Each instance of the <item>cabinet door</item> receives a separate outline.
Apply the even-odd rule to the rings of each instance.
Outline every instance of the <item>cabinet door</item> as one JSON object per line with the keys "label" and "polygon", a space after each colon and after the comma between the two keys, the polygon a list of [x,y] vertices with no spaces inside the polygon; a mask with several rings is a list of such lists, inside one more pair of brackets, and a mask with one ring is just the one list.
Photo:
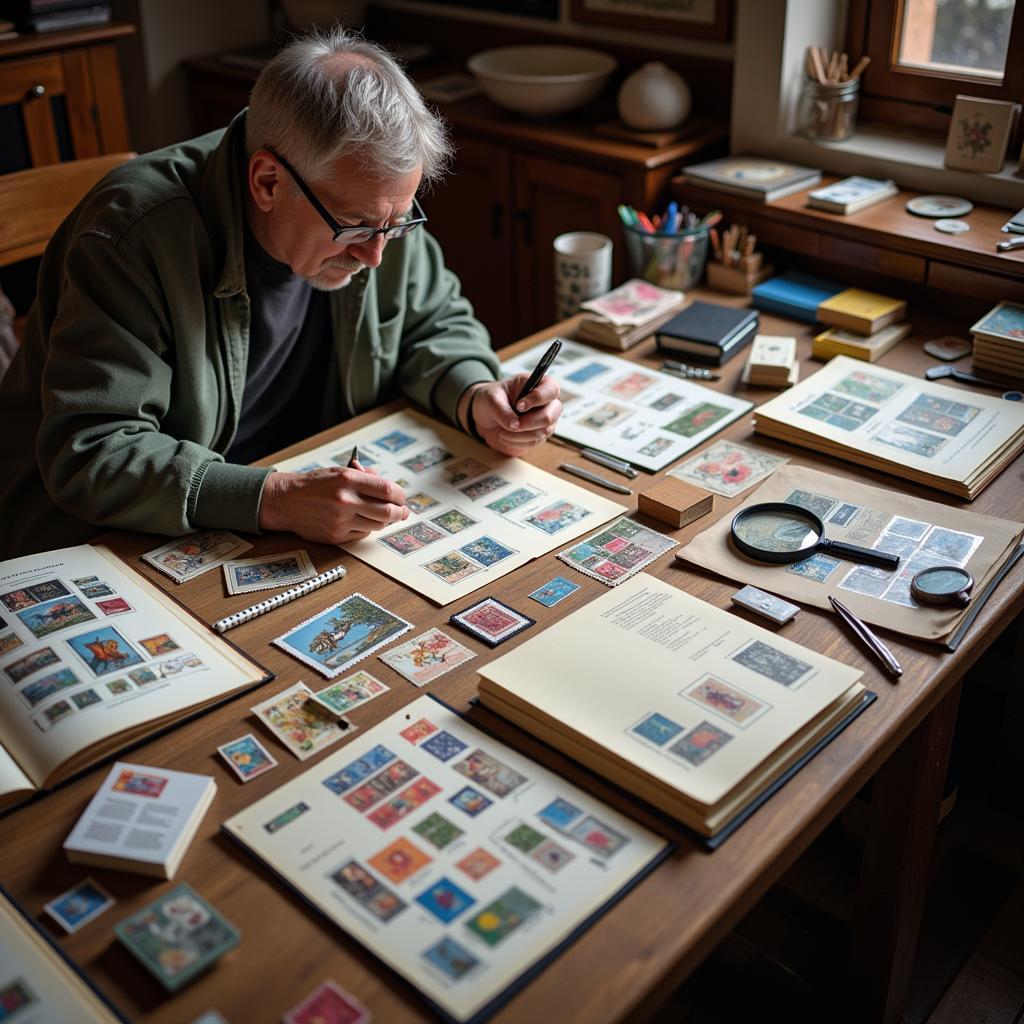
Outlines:
{"label": "cabinet door", "polygon": [[616,208],[621,199],[621,179],[616,175],[592,170],[575,164],[518,154],[514,158],[517,228],[516,263],[518,291],[518,336],[524,336],[551,325],[556,319],[553,244],[556,235],[572,231],[596,231],[614,239],[613,284],[621,279],[621,235]]}
{"label": "cabinet door", "polygon": [[510,154],[505,148],[474,140],[457,140],[457,155],[449,178],[421,201],[429,219],[428,228],[441,244],[447,265],[461,280],[463,292],[472,303],[477,316],[490,330],[495,348],[507,344],[518,337],[514,317],[514,284],[510,229]]}

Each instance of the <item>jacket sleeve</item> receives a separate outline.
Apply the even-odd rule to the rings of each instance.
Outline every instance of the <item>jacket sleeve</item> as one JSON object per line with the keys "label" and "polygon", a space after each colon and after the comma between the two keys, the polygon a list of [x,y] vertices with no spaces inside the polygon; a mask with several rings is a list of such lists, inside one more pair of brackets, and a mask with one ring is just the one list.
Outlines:
{"label": "jacket sleeve", "polygon": [[174,398],[175,353],[165,298],[151,275],[104,236],[82,235],[71,244],[65,261],[63,286],[48,342],[41,384],[42,418],[35,449],[44,484],[53,501],[63,510],[96,525],[178,535],[206,526],[257,531],[259,499],[268,470],[225,464],[222,457],[201,444],[169,436],[160,429]]}
{"label": "jacket sleeve", "polygon": [[467,387],[477,382],[498,380],[500,369],[486,329],[474,316],[471,303],[462,295],[458,278],[445,267],[440,246],[426,231],[420,229],[406,279],[406,313],[403,326],[399,380],[400,389],[414,402],[441,415],[457,425],[456,412],[459,400]]}

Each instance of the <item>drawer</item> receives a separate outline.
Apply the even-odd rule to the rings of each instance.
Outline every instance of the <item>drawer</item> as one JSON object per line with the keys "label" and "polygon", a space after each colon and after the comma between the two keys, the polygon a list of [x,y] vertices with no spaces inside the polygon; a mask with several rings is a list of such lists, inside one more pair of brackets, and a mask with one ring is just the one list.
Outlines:
{"label": "drawer", "polygon": [[1024,302],[1024,280],[1017,279],[933,260],[929,262],[927,281],[928,287],[994,302],[1005,300]]}
{"label": "drawer", "polygon": [[791,252],[809,256],[819,256],[820,250],[821,236],[816,232],[752,216],[739,214],[734,219],[739,223],[747,224],[751,232],[756,235],[759,246],[772,246]]}
{"label": "drawer", "polygon": [[65,84],[62,63],[59,56],[45,56],[37,58],[0,63],[0,105],[20,103],[32,97],[32,90],[41,85],[47,95],[64,94]]}
{"label": "drawer", "polygon": [[909,254],[829,236],[821,236],[820,257],[837,263],[883,274],[887,276],[923,285],[927,275],[927,263],[924,258]]}

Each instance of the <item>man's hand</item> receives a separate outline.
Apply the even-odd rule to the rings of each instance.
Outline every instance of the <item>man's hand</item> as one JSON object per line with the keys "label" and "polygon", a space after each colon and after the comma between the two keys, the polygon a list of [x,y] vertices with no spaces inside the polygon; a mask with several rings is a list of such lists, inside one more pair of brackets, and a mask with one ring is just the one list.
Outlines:
{"label": "man's hand", "polygon": [[550,377],[544,377],[538,385],[513,408],[512,404],[529,376],[524,373],[505,380],[477,385],[469,390],[466,400],[466,414],[472,401],[472,414],[477,430],[491,448],[505,455],[518,456],[549,439],[563,409],[558,397],[560,392],[558,383]]}
{"label": "man's hand", "polygon": [[406,495],[398,485],[366,470],[357,463],[355,468],[324,468],[301,473],[273,473],[266,479],[259,508],[259,525],[262,530],[290,531],[310,541],[338,544],[365,538],[369,533],[407,519],[410,513],[404,505]]}

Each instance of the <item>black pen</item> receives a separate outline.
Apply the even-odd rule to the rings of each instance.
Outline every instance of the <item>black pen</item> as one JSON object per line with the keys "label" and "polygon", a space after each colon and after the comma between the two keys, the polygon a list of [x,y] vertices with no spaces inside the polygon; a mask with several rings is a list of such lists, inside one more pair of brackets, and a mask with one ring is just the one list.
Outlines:
{"label": "black pen", "polygon": [[358,450],[357,446],[354,446],[347,464],[347,468],[357,468],[358,460]]}
{"label": "black pen", "polygon": [[526,382],[515,401],[513,406],[518,406],[519,402],[537,386],[557,356],[562,346],[561,340],[556,338],[546,351]]}
{"label": "black pen", "polygon": [[902,666],[890,650],[869,627],[833,596],[829,594],[829,600],[837,613],[865,645],[876,657],[891,676],[898,679],[902,674]]}

